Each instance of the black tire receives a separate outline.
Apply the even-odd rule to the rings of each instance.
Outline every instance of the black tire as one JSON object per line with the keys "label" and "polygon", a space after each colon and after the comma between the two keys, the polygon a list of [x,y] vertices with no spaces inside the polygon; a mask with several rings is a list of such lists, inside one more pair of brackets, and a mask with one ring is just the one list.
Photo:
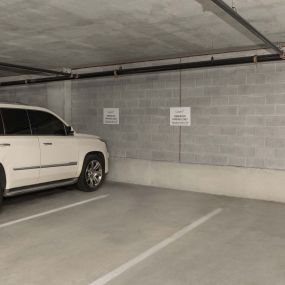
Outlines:
{"label": "black tire", "polygon": [[1,212],[3,201],[4,196],[4,192],[6,185],[6,178],[4,169],[1,163],[0,166],[0,210]]}
{"label": "black tire", "polygon": [[77,183],[77,188],[82,191],[87,192],[92,192],[98,190],[102,184],[105,178],[104,158],[96,154],[91,154],[87,156],[86,157],[83,164],[82,170]]}
{"label": "black tire", "polygon": [[0,186],[0,212],[2,209],[3,200],[4,194],[4,188]]}

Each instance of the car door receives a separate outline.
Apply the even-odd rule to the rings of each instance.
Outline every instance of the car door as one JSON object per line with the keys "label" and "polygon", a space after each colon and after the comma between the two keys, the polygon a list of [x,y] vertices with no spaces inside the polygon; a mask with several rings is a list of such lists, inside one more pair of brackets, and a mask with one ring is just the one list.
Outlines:
{"label": "car door", "polygon": [[41,159],[40,179],[39,179],[40,183],[63,180],[76,177],[78,165],[78,146],[76,138],[72,135],[67,135],[65,125],[60,119],[53,114],[48,112],[37,110],[29,110],[28,112],[33,134],[37,135],[39,140]]}
{"label": "car door", "polygon": [[5,170],[7,183],[6,188],[8,189],[26,186],[38,183],[40,170],[40,151],[39,142],[37,136],[32,136],[28,116],[26,110],[18,108],[1,108],[1,118],[3,122],[3,132],[5,134],[0,136],[0,158]]}

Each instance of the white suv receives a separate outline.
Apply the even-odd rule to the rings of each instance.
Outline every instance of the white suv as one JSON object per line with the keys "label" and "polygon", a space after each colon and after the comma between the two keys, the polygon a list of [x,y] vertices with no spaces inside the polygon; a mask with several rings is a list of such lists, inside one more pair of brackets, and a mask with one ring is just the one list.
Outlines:
{"label": "white suv", "polygon": [[76,184],[81,191],[93,191],[97,190],[104,180],[105,174],[108,174],[108,159],[109,155],[106,147],[106,143],[97,136],[78,134],[59,117],[47,109],[17,104],[0,104],[0,206],[2,201],[3,196],[12,196],[29,192],[43,190],[55,187]]}

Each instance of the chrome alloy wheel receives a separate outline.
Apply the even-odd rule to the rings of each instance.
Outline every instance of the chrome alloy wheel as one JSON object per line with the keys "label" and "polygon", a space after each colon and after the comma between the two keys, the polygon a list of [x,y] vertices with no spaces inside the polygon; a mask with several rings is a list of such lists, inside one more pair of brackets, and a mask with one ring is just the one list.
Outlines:
{"label": "chrome alloy wheel", "polygon": [[102,166],[99,161],[95,160],[91,160],[88,164],[85,171],[85,178],[86,182],[89,186],[89,187],[93,188],[98,186],[102,180],[103,174],[102,175],[103,170]]}

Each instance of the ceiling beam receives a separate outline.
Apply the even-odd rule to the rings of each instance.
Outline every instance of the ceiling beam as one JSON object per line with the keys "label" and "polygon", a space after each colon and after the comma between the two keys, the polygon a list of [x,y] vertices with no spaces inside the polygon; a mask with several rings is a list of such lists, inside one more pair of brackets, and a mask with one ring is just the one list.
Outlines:
{"label": "ceiling beam", "polygon": [[51,74],[56,75],[70,75],[70,73],[58,71],[47,69],[38,68],[27,66],[12,64],[8,63],[0,62],[0,67],[4,67],[8,69],[14,69],[30,71],[34,73],[34,72],[39,73]]}
{"label": "ceiling beam", "polygon": [[249,31],[266,44],[266,46],[270,48],[282,56],[284,56],[284,51],[265,36],[260,32],[246,20],[241,16],[231,7],[222,0],[211,0],[211,1],[223,10]]}
{"label": "ceiling beam", "polygon": [[69,80],[75,80],[93,78],[112,77],[123,76],[147,73],[161,72],[170,71],[191,69],[202,68],[206,68],[231,65],[264,62],[281,61],[282,59],[279,54],[271,54],[267,55],[251,56],[243,57],[220,59],[213,59],[206,61],[192,62],[180,63],[164,65],[158,65],[134,68],[129,68],[125,69],[121,68],[113,70],[99,71],[98,72],[84,73],[73,74],[68,76],[62,76],[39,78],[31,79],[27,79],[12,81],[0,82],[0,88],[4,86],[10,86],[32,84],[48,83],[49,82]]}

